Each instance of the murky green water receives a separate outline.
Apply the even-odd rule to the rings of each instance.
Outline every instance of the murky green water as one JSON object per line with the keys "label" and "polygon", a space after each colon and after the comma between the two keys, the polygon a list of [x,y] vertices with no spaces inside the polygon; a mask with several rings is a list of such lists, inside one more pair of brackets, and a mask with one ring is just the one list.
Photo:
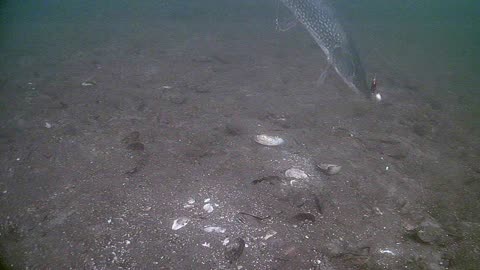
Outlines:
{"label": "murky green water", "polygon": [[[453,105],[466,114],[465,123],[474,129],[478,129],[480,115],[478,95],[479,91],[480,54],[478,49],[480,45],[480,35],[476,34],[480,26],[480,6],[478,2],[466,0],[458,1],[382,1],[378,0],[362,1],[348,1],[343,0],[335,2],[339,14],[347,25],[363,58],[368,74],[379,73],[386,69],[390,69],[399,81],[408,81],[411,86],[434,95],[452,94],[458,103]],[[1,43],[3,63],[18,63],[19,56],[34,55],[39,59],[44,56],[43,62],[53,63],[57,60],[63,59],[79,48],[95,47],[113,40],[121,41],[142,32],[146,35],[154,35],[155,27],[165,26],[165,19],[169,19],[171,24],[186,22],[194,20],[209,22],[218,21],[223,24],[254,19],[267,24],[272,23],[278,3],[274,1],[136,1],[51,1],[1,1]]]}

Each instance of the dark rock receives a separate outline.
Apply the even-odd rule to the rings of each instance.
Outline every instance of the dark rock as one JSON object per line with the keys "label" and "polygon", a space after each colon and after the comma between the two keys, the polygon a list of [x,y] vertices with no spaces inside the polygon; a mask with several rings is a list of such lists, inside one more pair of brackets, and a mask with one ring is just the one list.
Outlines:
{"label": "dark rock", "polygon": [[413,132],[417,135],[421,137],[425,137],[429,133],[428,126],[420,124],[415,124],[413,127]]}
{"label": "dark rock", "polygon": [[143,151],[145,147],[144,148],[144,144],[139,142],[134,142],[136,143],[132,143],[127,146],[128,151],[129,150],[138,151]]}
{"label": "dark rock", "polygon": [[225,128],[225,131],[227,135],[233,136],[237,136],[241,134],[241,129],[239,127],[232,124],[227,124]]}
{"label": "dark rock", "polygon": [[129,145],[134,143],[138,142],[140,137],[140,133],[138,131],[134,131],[130,133],[122,139],[122,143]]}
{"label": "dark rock", "polygon": [[174,95],[169,98],[170,102],[174,103],[172,104],[180,105],[185,104],[187,99],[185,96],[178,95]]}
{"label": "dark rock", "polygon": [[260,183],[264,181],[267,182],[272,185],[276,182],[280,181],[282,179],[278,176],[266,176],[252,181],[252,184],[256,184]]}
{"label": "dark rock", "polygon": [[125,174],[130,176],[133,175],[139,171],[139,168],[137,167],[135,167],[125,172]]}
{"label": "dark rock", "polygon": [[318,213],[323,214],[323,207],[324,209],[322,201],[320,200],[318,196],[314,195],[313,196],[314,203],[315,205],[316,210],[317,208]]}
{"label": "dark rock", "polygon": [[418,241],[422,243],[429,244],[438,244],[442,242],[445,237],[444,237],[446,234],[444,230],[437,224],[430,222],[423,222],[414,232],[414,238]]}
{"label": "dark rock", "polygon": [[228,244],[227,245],[225,251],[225,258],[231,263],[232,263],[238,260],[241,256],[245,247],[245,241],[241,238],[236,238]]}

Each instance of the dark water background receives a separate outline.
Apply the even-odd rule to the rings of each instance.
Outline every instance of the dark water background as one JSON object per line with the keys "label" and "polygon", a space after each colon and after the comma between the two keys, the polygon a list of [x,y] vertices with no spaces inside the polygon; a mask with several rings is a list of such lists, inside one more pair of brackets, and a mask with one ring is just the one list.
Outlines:
{"label": "dark water background", "polygon": [[[465,124],[477,131],[480,115],[479,100],[480,38],[478,31],[480,27],[480,3],[468,0],[454,1],[383,1],[377,0],[351,1],[334,1],[363,58],[366,69],[371,75],[386,68],[392,71],[397,79],[433,96],[451,95],[455,104],[449,104],[460,113]],[[53,65],[67,59],[79,49],[88,50],[110,43],[146,42],[161,37],[161,30],[170,25],[174,27],[196,21],[196,26],[207,31],[210,23],[226,24],[254,20],[260,28],[270,27],[274,31],[273,23],[278,5],[276,1],[169,1],[70,1],[46,0],[41,1],[1,1],[0,12],[2,73],[10,73],[26,55],[37,63]],[[238,29],[238,34],[252,29]]]}

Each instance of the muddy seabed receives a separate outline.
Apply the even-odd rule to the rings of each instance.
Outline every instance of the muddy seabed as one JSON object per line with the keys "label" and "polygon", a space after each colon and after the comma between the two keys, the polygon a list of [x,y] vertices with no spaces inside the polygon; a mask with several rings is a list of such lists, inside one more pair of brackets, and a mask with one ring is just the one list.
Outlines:
{"label": "muddy seabed", "polygon": [[[353,94],[333,72],[322,86],[315,83],[325,65],[324,57],[305,31],[299,27],[279,34],[271,24],[252,20],[198,26],[194,23],[160,24],[130,36],[108,39],[100,45],[74,49],[56,60],[41,53],[13,56],[3,64],[1,77],[2,111],[0,138],[0,246],[4,264],[14,269],[299,269],[473,269],[478,264],[480,233],[479,201],[480,177],[478,137],[460,124],[449,96],[433,98],[425,88],[429,85],[400,81],[387,66],[377,73],[384,101],[376,103]],[[253,140],[259,133],[282,137],[285,142],[278,146],[262,146]],[[339,174],[329,175],[317,169],[319,163],[330,163],[343,166]],[[284,176],[289,168],[302,169],[309,178],[295,180]],[[186,226],[172,231],[174,219],[188,217]],[[228,246],[240,237],[245,246],[232,251]],[[205,227],[220,227],[226,231],[205,232]],[[214,208],[209,214],[203,207],[208,203]]]}

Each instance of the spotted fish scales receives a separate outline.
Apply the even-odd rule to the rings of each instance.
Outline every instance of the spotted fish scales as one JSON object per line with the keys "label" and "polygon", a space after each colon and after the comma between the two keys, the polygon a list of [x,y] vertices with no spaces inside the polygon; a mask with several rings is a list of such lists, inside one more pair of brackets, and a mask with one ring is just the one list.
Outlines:
{"label": "spotted fish scales", "polygon": [[370,93],[366,81],[366,75],[357,53],[349,37],[345,31],[337,17],[333,8],[326,0],[280,0],[294,15],[298,21],[302,23],[318,45],[322,49],[326,56],[329,64],[333,66],[335,70],[349,87],[356,92],[362,92],[369,96]]}

